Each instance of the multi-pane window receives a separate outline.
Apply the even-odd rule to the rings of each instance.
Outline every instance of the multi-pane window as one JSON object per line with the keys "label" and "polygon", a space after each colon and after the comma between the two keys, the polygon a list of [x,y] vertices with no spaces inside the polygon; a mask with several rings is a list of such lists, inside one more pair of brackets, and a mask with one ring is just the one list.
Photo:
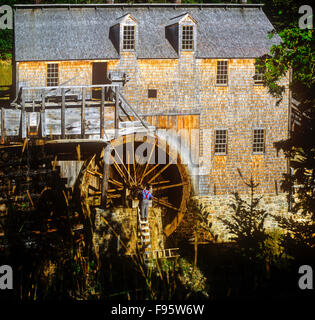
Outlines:
{"label": "multi-pane window", "polygon": [[216,130],[215,133],[215,145],[214,149],[215,153],[227,154],[227,130]]}
{"label": "multi-pane window", "polygon": [[217,62],[217,79],[216,83],[220,85],[227,85],[228,83],[228,61],[224,60],[220,60],[218,61]]}
{"label": "multi-pane window", "polygon": [[193,33],[193,26],[183,26],[182,29],[182,50],[193,50],[194,44]]}
{"label": "multi-pane window", "polygon": [[253,152],[256,153],[264,153],[265,151],[265,130],[263,129],[254,129],[253,134]]}
{"label": "multi-pane window", "polygon": [[51,63],[47,64],[47,86],[58,86],[59,79],[58,70],[58,64],[56,63]]}
{"label": "multi-pane window", "polygon": [[256,65],[255,68],[254,83],[257,84],[261,85],[263,84],[263,80],[264,74],[263,70],[259,69]]}
{"label": "multi-pane window", "polygon": [[135,48],[135,26],[124,26],[123,29],[123,49],[126,50],[134,50]]}

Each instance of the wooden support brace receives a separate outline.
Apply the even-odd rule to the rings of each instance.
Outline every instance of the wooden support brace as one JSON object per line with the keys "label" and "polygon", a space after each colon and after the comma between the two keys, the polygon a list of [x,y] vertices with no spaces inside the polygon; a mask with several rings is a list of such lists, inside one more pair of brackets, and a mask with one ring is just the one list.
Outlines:
{"label": "wooden support brace", "polygon": [[115,118],[114,122],[115,134],[115,138],[119,137],[118,136],[119,122],[119,89],[117,86],[115,89]]}
{"label": "wooden support brace", "polygon": [[4,123],[5,119],[4,121],[5,117],[5,112],[4,108],[1,108],[1,142],[4,143],[5,141],[5,121]]}
{"label": "wooden support brace", "polygon": [[82,97],[81,114],[81,138],[85,139],[85,101],[86,89],[84,86],[82,89]]}
{"label": "wooden support brace", "polygon": [[65,139],[65,90],[63,87],[61,90],[62,99],[61,110],[61,138],[64,139]]}
{"label": "wooden support brace", "polygon": [[105,94],[105,89],[103,86],[101,89],[101,98],[100,115],[100,138],[103,139],[104,137],[104,110]]}
{"label": "wooden support brace", "polygon": [[25,99],[23,89],[22,90],[21,101],[21,105],[22,109],[21,110],[20,127],[20,138],[25,139],[27,135],[27,131],[26,116],[25,103]]}
{"label": "wooden support brace", "polygon": [[42,106],[40,114],[40,133],[41,137],[46,137],[46,121],[45,104],[45,90],[43,90],[42,93]]}
{"label": "wooden support brace", "polygon": [[111,151],[108,145],[104,149],[103,159],[104,163],[103,171],[102,184],[102,188],[101,203],[102,207],[105,207],[107,202],[108,186],[109,175],[109,171],[110,155]]}

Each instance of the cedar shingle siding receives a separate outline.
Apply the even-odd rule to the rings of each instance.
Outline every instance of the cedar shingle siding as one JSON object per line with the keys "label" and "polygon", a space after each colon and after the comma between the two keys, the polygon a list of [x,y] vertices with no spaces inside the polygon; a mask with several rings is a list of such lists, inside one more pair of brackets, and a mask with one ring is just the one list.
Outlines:
{"label": "cedar shingle siding", "polygon": [[[276,106],[276,99],[271,97],[264,85],[255,85],[255,58],[267,53],[272,45],[281,41],[278,35],[269,40],[267,35],[273,28],[259,5],[176,5],[115,5],[51,6],[27,6],[17,5],[15,11],[15,56],[19,83],[30,86],[45,85],[47,62],[58,63],[59,84],[72,79],[70,85],[91,84],[92,74],[92,64],[94,60],[107,62],[107,71],[123,71],[130,77],[123,89],[125,99],[151,124],[163,128],[191,129],[191,119],[198,119],[193,124],[197,131],[196,140],[190,140],[190,147],[195,150],[186,153],[197,155],[201,169],[197,174],[195,187],[199,195],[212,198],[211,203],[217,203],[212,197],[247,190],[237,171],[239,168],[245,178],[252,175],[259,184],[257,192],[267,194],[275,194],[275,181],[279,182],[287,167],[285,156],[277,153],[273,146],[273,142],[286,138],[288,134],[288,77],[280,81],[287,89],[281,103]],[[120,50],[120,19],[129,13],[136,21],[135,50]],[[191,24],[195,33],[194,50],[180,50],[181,46],[179,39],[181,20],[187,14],[194,20]],[[223,85],[218,85],[218,61],[225,61],[227,73],[219,74]],[[216,140],[216,134],[225,130],[225,141],[222,136]]]}

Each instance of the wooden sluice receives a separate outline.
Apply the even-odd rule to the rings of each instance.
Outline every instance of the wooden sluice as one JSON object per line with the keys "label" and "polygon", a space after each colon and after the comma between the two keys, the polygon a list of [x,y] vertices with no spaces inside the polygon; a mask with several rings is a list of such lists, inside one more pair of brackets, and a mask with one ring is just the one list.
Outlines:
{"label": "wooden sluice", "polygon": [[[161,227],[166,238],[174,231],[183,216],[190,191],[190,180],[178,153],[170,148],[168,143],[155,134],[155,127],[144,121],[127,101],[121,92],[121,86],[115,82],[114,84],[48,87],[22,87],[14,101],[1,108],[1,133],[0,182],[4,194],[0,202],[6,205],[20,199],[21,207],[26,200],[31,203],[30,210],[39,206],[48,212],[54,211],[53,216],[59,217],[59,209],[46,208],[47,203],[54,203],[56,193],[60,203],[65,202],[64,207],[69,206],[69,201],[74,198],[73,205],[81,213],[79,218],[71,218],[72,233],[77,233],[80,240],[87,231],[76,226],[89,225],[85,220],[88,215],[94,216],[97,208],[108,209],[124,206],[129,208],[139,189],[148,184],[152,184],[153,192],[158,196],[154,200],[155,205],[163,208]],[[170,254],[160,254],[159,248],[151,248],[144,257],[146,262],[157,258],[174,257]],[[136,151],[140,144],[145,141],[147,145],[147,163],[142,161]],[[46,232],[58,232],[52,217],[46,217],[51,225]],[[92,92],[96,90],[100,93],[99,98],[93,98]],[[136,140],[134,133],[143,134],[141,140]],[[7,158],[14,169],[6,170],[8,165]],[[33,227],[35,234],[43,233]],[[158,162],[161,155],[165,162]],[[123,150],[121,156],[117,150]],[[15,161],[19,156],[22,160]],[[115,161],[110,163],[107,158]],[[111,145],[110,149],[104,147]]]}

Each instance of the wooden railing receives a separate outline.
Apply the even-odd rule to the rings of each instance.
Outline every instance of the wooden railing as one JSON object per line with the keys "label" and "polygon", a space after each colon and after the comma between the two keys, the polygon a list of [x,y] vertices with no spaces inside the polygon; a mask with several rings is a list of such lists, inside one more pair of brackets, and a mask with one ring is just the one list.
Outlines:
{"label": "wooden railing", "polygon": [[[114,129],[118,129],[119,124],[118,109],[119,105],[120,89],[118,84],[105,84],[101,85],[90,85],[68,86],[44,87],[21,87],[17,98],[11,103],[11,107],[21,110],[21,118],[20,137],[25,138],[27,134],[26,112],[40,112],[40,134],[43,138],[47,136],[46,127],[46,109],[60,109],[61,115],[60,119],[61,139],[65,139],[66,135],[66,124],[65,117],[67,108],[80,107],[81,111],[81,127],[80,125],[81,138],[85,138],[86,134],[85,129],[85,123],[86,105],[89,104],[89,107],[95,107],[100,108],[99,125],[99,134],[101,139],[104,138],[104,118],[105,112],[104,107],[110,103],[115,108],[114,121]],[[92,99],[92,89],[98,89],[101,91],[101,95],[100,99]]]}

